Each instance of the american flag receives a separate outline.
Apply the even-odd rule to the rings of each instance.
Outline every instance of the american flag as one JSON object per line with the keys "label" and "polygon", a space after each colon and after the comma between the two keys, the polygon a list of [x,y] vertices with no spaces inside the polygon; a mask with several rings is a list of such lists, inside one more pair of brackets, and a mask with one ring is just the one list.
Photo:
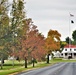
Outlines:
{"label": "american flag", "polygon": [[72,21],[71,19],[71,23],[74,23],[73,19]]}
{"label": "american flag", "polygon": [[72,17],[75,15],[71,14],[69,15]]}

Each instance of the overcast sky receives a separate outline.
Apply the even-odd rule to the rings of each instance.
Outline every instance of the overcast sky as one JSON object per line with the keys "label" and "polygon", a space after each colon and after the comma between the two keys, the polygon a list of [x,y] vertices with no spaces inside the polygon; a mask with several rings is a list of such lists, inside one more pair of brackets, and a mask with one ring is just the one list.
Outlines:
{"label": "overcast sky", "polygon": [[[47,36],[47,32],[51,29],[53,30],[57,30],[61,35],[61,40],[65,40],[66,37],[69,36],[71,37],[72,32],[76,29],[76,0],[26,0],[26,6],[27,16],[28,18],[32,18],[35,25],[37,25],[38,28],[41,33],[42,31],[42,33],[45,37]],[[74,17],[70,17],[70,13],[74,15]],[[69,21],[71,21],[72,18],[74,22],[73,24]],[[69,27],[70,25],[70,29],[69,31]],[[69,34],[70,32],[70,36]]]}

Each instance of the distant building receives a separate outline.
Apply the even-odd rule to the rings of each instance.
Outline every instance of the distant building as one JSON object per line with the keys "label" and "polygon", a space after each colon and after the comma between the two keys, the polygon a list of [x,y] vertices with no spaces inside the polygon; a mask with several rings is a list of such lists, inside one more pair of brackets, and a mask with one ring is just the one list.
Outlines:
{"label": "distant building", "polygon": [[76,57],[76,45],[66,45],[63,50],[62,53],[63,58],[68,58],[68,59],[72,58],[75,59]]}
{"label": "distant building", "polygon": [[59,57],[57,58],[61,57],[61,53],[58,51],[52,51],[52,52],[54,56],[52,57]]}

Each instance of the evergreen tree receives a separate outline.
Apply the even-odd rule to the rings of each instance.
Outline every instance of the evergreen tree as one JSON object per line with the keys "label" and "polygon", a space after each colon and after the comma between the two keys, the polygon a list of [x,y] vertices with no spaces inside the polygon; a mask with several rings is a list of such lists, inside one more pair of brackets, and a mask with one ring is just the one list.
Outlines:
{"label": "evergreen tree", "polygon": [[73,42],[74,45],[76,45],[76,30],[74,30],[72,34]]}
{"label": "evergreen tree", "polygon": [[74,30],[72,34],[72,37],[75,42],[76,40],[76,30]]}

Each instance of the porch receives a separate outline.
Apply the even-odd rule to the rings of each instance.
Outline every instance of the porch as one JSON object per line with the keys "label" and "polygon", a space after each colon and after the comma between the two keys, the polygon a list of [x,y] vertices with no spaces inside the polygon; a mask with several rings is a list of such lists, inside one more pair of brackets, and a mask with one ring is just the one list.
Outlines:
{"label": "porch", "polygon": [[76,53],[74,52],[64,52],[66,53],[62,53],[63,58],[68,59],[76,59]]}

